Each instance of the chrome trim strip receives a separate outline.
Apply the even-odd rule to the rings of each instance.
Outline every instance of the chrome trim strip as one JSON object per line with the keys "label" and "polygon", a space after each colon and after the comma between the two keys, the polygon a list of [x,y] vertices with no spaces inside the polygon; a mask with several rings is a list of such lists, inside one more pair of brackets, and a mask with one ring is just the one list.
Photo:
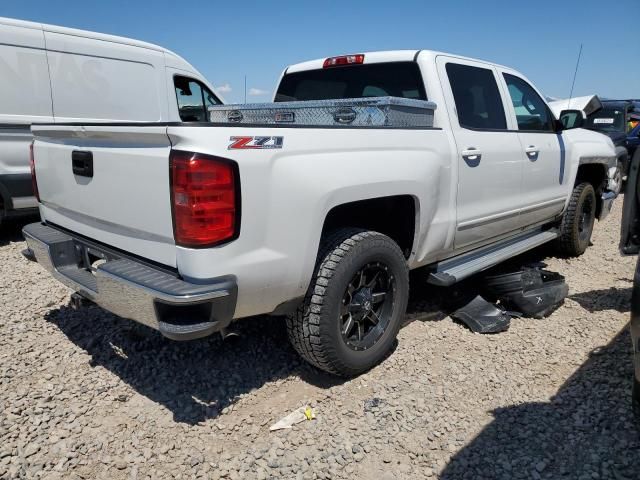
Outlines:
{"label": "chrome trim strip", "polygon": [[161,235],[155,234],[130,227],[123,226],[109,221],[101,219],[68,209],[47,201],[41,200],[43,205],[68,217],[73,220],[91,227],[101,229],[107,229],[109,233],[130,237],[138,239],[170,244],[174,244],[173,238],[167,237]]}
{"label": "chrome trim strip", "polygon": [[457,230],[462,231],[481,226],[488,224],[506,219],[511,217],[519,215],[521,209],[516,209],[518,210],[514,210],[500,213],[489,216],[471,220],[465,222],[461,222],[458,226]]}
{"label": "chrome trim strip", "polygon": [[490,216],[484,217],[463,222],[459,224],[457,230],[462,231],[500,221],[520,214],[521,213],[529,213],[533,211],[546,208],[560,203],[564,204],[566,200],[564,197],[543,202],[543,203],[525,207],[520,209],[504,212]]}
{"label": "chrome trim strip", "polygon": [[565,197],[562,197],[543,202],[539,204],[534,205],[522,208],[520,212],[525,213],[549,207],[558,204],[563,204],[567,201]]}

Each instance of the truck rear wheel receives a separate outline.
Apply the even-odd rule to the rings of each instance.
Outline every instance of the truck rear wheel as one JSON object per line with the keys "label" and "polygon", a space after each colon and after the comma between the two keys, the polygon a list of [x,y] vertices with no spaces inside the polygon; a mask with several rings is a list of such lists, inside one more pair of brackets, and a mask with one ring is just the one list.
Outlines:
{"label": "truck rear wheel", "polygon": [[567,209],[562,219],[560,226],[560,236],[558,240],[558,248],[563,254],[571,256],[579,256],[583,254],[589,245],[595,221],[596,205],[596,198],[593,186],[590,183],[584,182],[575,186],[571,195]]}
{"label": "truck rear wheel", "polygon": [[384,359],[392,347],[402,322],[407,306],[409,284],[407,264],[400,248],[392,239],[378,232],[350,228],[338,230],[327,236],[322,243],[315,272],[307,296],[295,313],[287,317],[287,329],[289,338],[296,351],[309,363],[332,374],[348,377],[357,375],[371,368]]}

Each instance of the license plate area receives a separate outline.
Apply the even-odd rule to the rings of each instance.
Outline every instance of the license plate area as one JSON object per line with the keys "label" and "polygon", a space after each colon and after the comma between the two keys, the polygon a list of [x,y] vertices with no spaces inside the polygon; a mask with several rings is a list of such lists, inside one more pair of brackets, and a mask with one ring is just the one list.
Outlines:
{"label": "license plate area", "polygon": [[95,275],[98,267],[108,261],[120,259],[121,257],[114,254],[83,243],[74,239],[74,248],[76,255],[77,263],[77,267],[87,271]]}

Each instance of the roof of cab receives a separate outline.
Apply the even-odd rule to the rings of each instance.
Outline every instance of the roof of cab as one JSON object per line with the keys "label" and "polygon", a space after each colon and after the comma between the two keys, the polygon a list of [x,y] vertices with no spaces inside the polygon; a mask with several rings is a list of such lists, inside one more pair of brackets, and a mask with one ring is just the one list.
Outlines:
{"label": "roof of cab", "polygon": [[[441,52],[430,50],[417,50],[398,50],[380,51],[364,52],[364,64],[391,62],[416,61],[418,57],[427,56],[434,58],[439,55],[445,55],[461,59],[481,62],[487,64],[510,70],[510,68],[487,61],[475,59],[454,54]],[[310,70],[322,69],[324,60],[331,57],[324,57],[324,58],[303,62],[291,65],[286,69],[286,73],[291,73]],[[341,55],[333,55],[336,56],[343,56]]]}
{"label": "roof of cab", "polygon": [[22,20],[3,17],[0,17],[0,24],[33,29],[93,39],[122,44],[134,46],[162,52],[178,60],[180,64],[183,62],[192,69],[195,70],[192,66],[181,57],[175,53],[163,47],[154,44],[125,37],[118,36],[83,30]]}

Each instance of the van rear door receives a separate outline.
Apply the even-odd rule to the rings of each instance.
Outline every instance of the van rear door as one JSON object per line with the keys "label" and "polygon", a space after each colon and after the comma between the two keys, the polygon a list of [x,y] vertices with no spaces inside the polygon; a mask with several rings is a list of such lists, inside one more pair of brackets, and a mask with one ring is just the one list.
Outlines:
{"label": "van rear door", "polygon": [[15,209],[35,207],[36,203],[31,190],[28,160],[29,145],[32,139],[30,127],[31,122],[52,122],[51,97],[43,33],[38,24],[23,25],[24,22],[14,22],[9,19],[0,19],[0,202],[4,200],[4,205],[8,210],[11,206]]}
{"label": "van rear door", "polygon": [[164,69],[164,53],[159,50],[65,33],[65,29],[59,27],[56,31],[44,30],[50,73],[54,115],[56,123],[81,121],[88,122],[141,121],[148,122],[168,120],[168,115]]}

